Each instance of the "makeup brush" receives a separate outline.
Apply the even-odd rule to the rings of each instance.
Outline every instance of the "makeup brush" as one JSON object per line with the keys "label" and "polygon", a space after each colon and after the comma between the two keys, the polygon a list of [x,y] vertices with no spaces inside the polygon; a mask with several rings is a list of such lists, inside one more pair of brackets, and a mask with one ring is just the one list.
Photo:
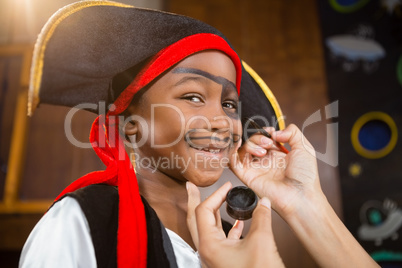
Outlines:
{"label": "makeup brush", "polygon": [[275,145],[278,149],[286,154],[290,152],[280,143],[274,140],[273,139],[271,135],[256,123],[253,119],[249,118],[247,118],[248,122],[261,134],[273,140]]}

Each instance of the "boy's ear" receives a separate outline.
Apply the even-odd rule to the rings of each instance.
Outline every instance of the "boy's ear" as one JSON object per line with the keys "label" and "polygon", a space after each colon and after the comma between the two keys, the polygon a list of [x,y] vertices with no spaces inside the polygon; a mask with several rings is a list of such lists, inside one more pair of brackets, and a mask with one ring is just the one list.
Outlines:
{"label": "boy's ear", "polygon": [[127,122],[124,128],[125,135],[128,135],[129,136],[137,134],[138,128],[138,127],[137,123],[133,121],[129,121],[128,124]]}
{"label": "boy's ear", "polygon": [[[137,134],[138,130],[138,123],[132,120],[125,124],[124,129],[125,135],[127,135],[129,136]],[[126,110],[125,112],[125,116],[129,117],[130,116],[133,114],[134,107],[130,105]]]}

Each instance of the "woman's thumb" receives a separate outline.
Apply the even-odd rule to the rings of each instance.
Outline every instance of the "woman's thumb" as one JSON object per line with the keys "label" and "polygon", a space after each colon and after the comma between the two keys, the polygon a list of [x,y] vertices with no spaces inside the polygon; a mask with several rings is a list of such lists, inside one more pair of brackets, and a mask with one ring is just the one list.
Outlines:
{"label": "woman's thumb", "polygon": [[261,236],[268,237],[273,239],[272,226],[272,214],[271,203],[269,199],[265,197],[261,198],[263,199],[260,199],[256,208],[253,213],[252,222],[250,227],[249,234],[255,233],[259,236]]}

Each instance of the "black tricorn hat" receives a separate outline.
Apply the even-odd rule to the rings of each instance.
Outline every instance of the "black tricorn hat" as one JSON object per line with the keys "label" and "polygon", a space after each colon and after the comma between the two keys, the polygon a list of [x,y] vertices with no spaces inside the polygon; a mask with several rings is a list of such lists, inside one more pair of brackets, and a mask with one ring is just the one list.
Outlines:
{"label": "black tricorn hat", "polygon": [[[84,107],[98,113],[98,103],[115,104],[115,115],[125,109],[135,93],[173,65],[193,53],[209,49],[217,49],[227,54],[235,65],[237,74],[236,85],[240,95],[242,118],[258,116],[262,118],[275,119],[275,127],[284,128],[284,122],[280,108],[273,94],[262,80],[248,65],[241,61],[225,37],[216,29],[200,21],[184,16],[154,10],[138,8],[118,3],[105,1],[81,1],[62,8],[51,17],[42,30],[35,46],[29,91],[28,112],[30,116],[39,103],[43,103],[73,107],[84,103],[91,104],[94,108]],[[147,233],[144,208],[139,193],[134,170],[128,157],[120,158],[120,148],[124,149],[117,129],[112,141],[105,133],[110,123],[108,116],[100,115],[94,122],[90,137],[91,144],[98,155],[107,166],[106,170],[89,173],[75,181],[62,192],[56,200],[67,193],[92,184],[100,183],[118,186],[119,196],[119,219],[117,249],[117,262],[119,266],[130,267],[146,266],[147,260]],[[116,79],[126,75],[130,78],[127,84],[116,85]],[[98,138],[106,135],[109,141],[101,148]],[[96,256],[103,254],[95,248]]]}
{"label": "black tricorn hat", "polygon": [[[113,103],[121,89],[112,88],[113,77],[127,70],[140,70],[147,60],[166,47],[186,37],[201,33],[210,33],[221,37],[230,45],[226,38],[216,29],[200,21],[185,16],[159,11],[134,7],[114,2],[104,1],[82,1],[67,6],[61,9],[52,16],[42,30],[36,43],[31,71],[31,78],[29,91],[28,114],[31,115],[39,103],[43,103],[73,107],[79,104],[86,103],[97,105],[102,101],[107,105]],[[281,110],[273,94],[261,78],[246,64],[242,62],[243,67],[240,92],[241,110],[243,118],[259,115],[265,118],[278,120],[276,127],[283,128],[284,124]]]}

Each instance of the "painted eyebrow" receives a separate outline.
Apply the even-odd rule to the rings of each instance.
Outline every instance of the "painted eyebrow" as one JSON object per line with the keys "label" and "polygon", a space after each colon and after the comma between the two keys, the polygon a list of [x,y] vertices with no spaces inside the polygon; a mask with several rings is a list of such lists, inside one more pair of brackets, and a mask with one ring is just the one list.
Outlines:
{"label": "painted eyebrow", "polygon": [[225,78],[220,76],[216,76],[207,72],[197,69],[193,68],[189,68],[180,67],[173,69],[173,73],[185,73],[196,74],[202,76],[211,80],[223,86],[228,85],[228,84],[232,86],[236,89],[236,85],[231,81]]}

